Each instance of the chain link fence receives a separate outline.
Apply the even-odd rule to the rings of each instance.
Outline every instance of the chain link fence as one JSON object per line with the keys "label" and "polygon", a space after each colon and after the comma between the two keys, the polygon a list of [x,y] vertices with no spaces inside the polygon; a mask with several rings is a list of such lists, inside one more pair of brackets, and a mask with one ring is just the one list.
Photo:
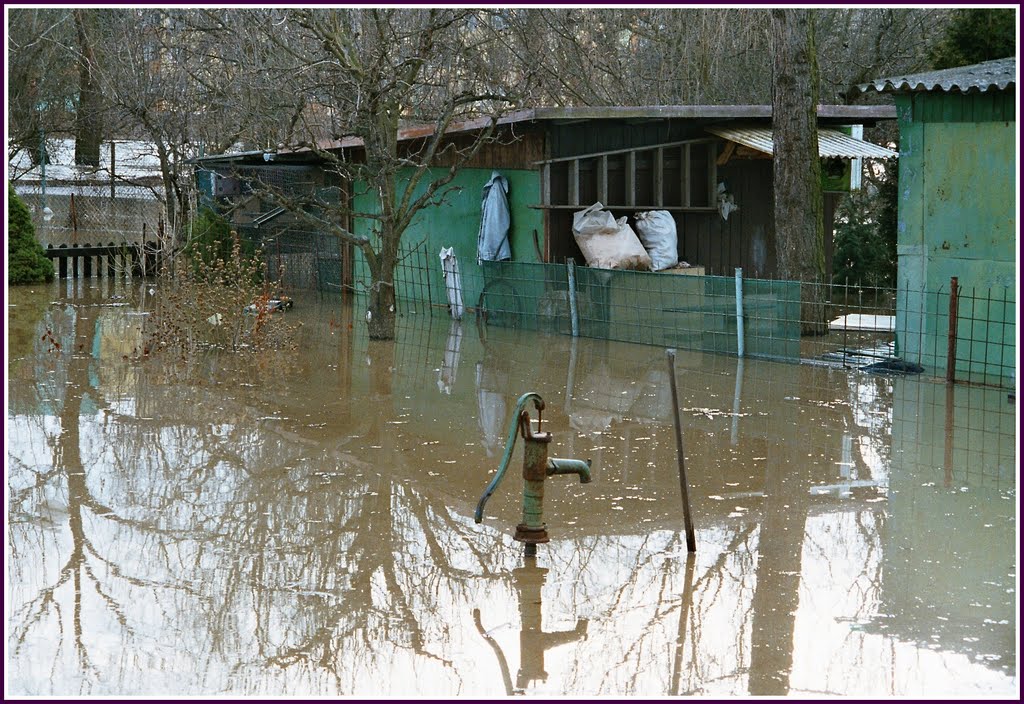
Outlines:
{"label": "chain link fence", "polygon": [[16,191],[30,211],[37,238],[44,247],[76,246],[106,244],[134,244],[156,238],[162,223],[164,208],[155,191],[149,187],[120,184],[113,185],[67,184],[46,186],[45,192],[39,182],[20,182],[14,184]]}
{"label": "chain link fence", "polygon": [[[1016,294],[1012,288],[964,288],[952,283],[933,291],[697,275],[682,268],[658,273],[598,269],[562,264],[458,260],[459,280],[446,279],[438,253],[428,251],[425,242],[403,244],[395,277],[398,314],[447,314],[457,304],[485,325],[536,330],[699,351],[866,369],[883,373],[917,372],[953,380],[1014,388],[1016,371]],[[45,197],[38,183],[19,183],[15,188],[31,210],[39,239],[44,246],[120,245],[154,239],[162,223],[162,206],[153,189],[136,186],[57,185],[46,189]],[[262,250],[269,277],[282,290],[303,289],[360,295],[369,289],[370,276],[359,252],[331,234],[288,223],[269,222],[238,227],[239,235]],[[807,300],[819,301],[814,320],[807,320]]]}

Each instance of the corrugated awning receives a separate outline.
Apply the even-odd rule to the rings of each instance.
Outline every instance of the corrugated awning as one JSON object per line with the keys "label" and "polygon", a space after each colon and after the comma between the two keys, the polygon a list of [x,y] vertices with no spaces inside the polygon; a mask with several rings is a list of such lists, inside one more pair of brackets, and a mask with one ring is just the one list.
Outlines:
{"label": "corrugated awning", "polygon": [[[858,158],[889,158],[898,156],[897,152],[851,136],[837,130],[827,129],[818,129],[819,155],[823,157]],[[707,132],[766,154],[774,154],[773,131],[770,127],[706,127]]]}

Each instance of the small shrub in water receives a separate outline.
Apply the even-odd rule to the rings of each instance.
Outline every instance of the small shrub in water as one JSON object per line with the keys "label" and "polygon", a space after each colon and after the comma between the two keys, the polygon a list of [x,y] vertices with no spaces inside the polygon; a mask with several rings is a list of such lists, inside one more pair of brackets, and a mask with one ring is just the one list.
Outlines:
{"label": "small shrub in water", "polygon": [[294,328],[286,323],[282,315],[269,311],[267,303],[271,298],[265,280],[261,255],[244,255],[237,233],[231,232],[232,244],[227,256],[222,256],[217,244],[199,248],[194,254],[190,266],[179,267],[176,276],[164,271],[159,276],[160,295],[145,331],[141,356],[172,353],[186,360],[203,349],[222,349],[234,352],[256,352],[293,347]]}

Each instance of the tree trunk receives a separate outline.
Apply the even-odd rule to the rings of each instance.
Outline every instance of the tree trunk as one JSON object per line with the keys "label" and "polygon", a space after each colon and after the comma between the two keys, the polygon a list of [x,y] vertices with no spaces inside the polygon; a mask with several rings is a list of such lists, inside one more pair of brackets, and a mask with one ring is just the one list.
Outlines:
{"label": "tree trunk", "polygon": [[394,275],[397,262],[397,243],[392,233],[385,229],[381,234],[381,250],[373,254],[365,251],[371,275],[371,283],[366,318],[370,340],[393,340],[395,336],[395,298]]}
{"label": "tree trunk", "polygon": [[102,141],[102,100],[96,68],[95,54],[86,27],[85,11],[78,9],[73,12],[77,31],[79,55],[79,98],[76,113],[75,138],[75,164],[99,167],[101,139]]}
{"label": "tree trunk", "polygon": [[773,100],[775,225],[780,277],[801,282],[801,334],[822,334],[828,331],[825,316],[823,206],[817,132],[818,70],[815,54],[813,20],[808,9],[774,9],[771,14],[774,45]]}

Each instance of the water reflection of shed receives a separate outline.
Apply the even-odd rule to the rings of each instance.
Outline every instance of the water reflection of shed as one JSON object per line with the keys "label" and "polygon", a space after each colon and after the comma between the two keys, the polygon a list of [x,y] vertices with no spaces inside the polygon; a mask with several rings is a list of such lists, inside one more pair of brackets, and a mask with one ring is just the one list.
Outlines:
{"label": "water reflection of shed", "polygon": [[[451,195],[445,206],[421,212],[406,232],[406,242],[424,242],[431,256],[443,246],[453,246],[460,260],[475,267],[481,189],[496,169],[510,182],[512,260],[528,262],[562,262],[567,257],[584,260],[571,232],[572,213],[598,200],[617,216],[631,216],[642,210],[661,209],[671,211],[679,232],[678,258],[700,268],[697,273],[730,275],[739,266],[751,277],[772,278],[778,273],[773,219],[771,106],[542,107],[518,112],[501,119],[496,141],[483,147],[452,182],[462,189]],[[340,183],[313,151],[300,150],[216,155],[199,159],[199,183],[209,202],[218,202],[239,229],[264,234],[290,228],[290,241],[313,241],[321,233],[299,232],[298,224],[270,203],[253,197],[245,179],[256,178],[298,188],[334,189],[337,198],[349,198],[357,211],[372,212],[373,200],[359,184]],[[892,156],[890,151],[847,134],[896,116],[892,106],[820,106],[819,115],[821,153],[824,165],[826,260],[830,262],[832,219],[840,194],[859,179],[859,159]],[[338,285],[350,284],[362,265],[335,242],[317,240],[314,257],[321,268],[324,257],[340,258]],[[399,131],[400,152],[415,160],[431,128],[409,128]],[[477,121],[454,126],[448,131],[451,144],[465,147],[486,123]],[[362,158],[361,142],[352,138],[320,145],[355,161]],[[369,233],[370,221],[349,223],[356,233]],[[724,217],[720,205],[726,199],[739,207]]]}

